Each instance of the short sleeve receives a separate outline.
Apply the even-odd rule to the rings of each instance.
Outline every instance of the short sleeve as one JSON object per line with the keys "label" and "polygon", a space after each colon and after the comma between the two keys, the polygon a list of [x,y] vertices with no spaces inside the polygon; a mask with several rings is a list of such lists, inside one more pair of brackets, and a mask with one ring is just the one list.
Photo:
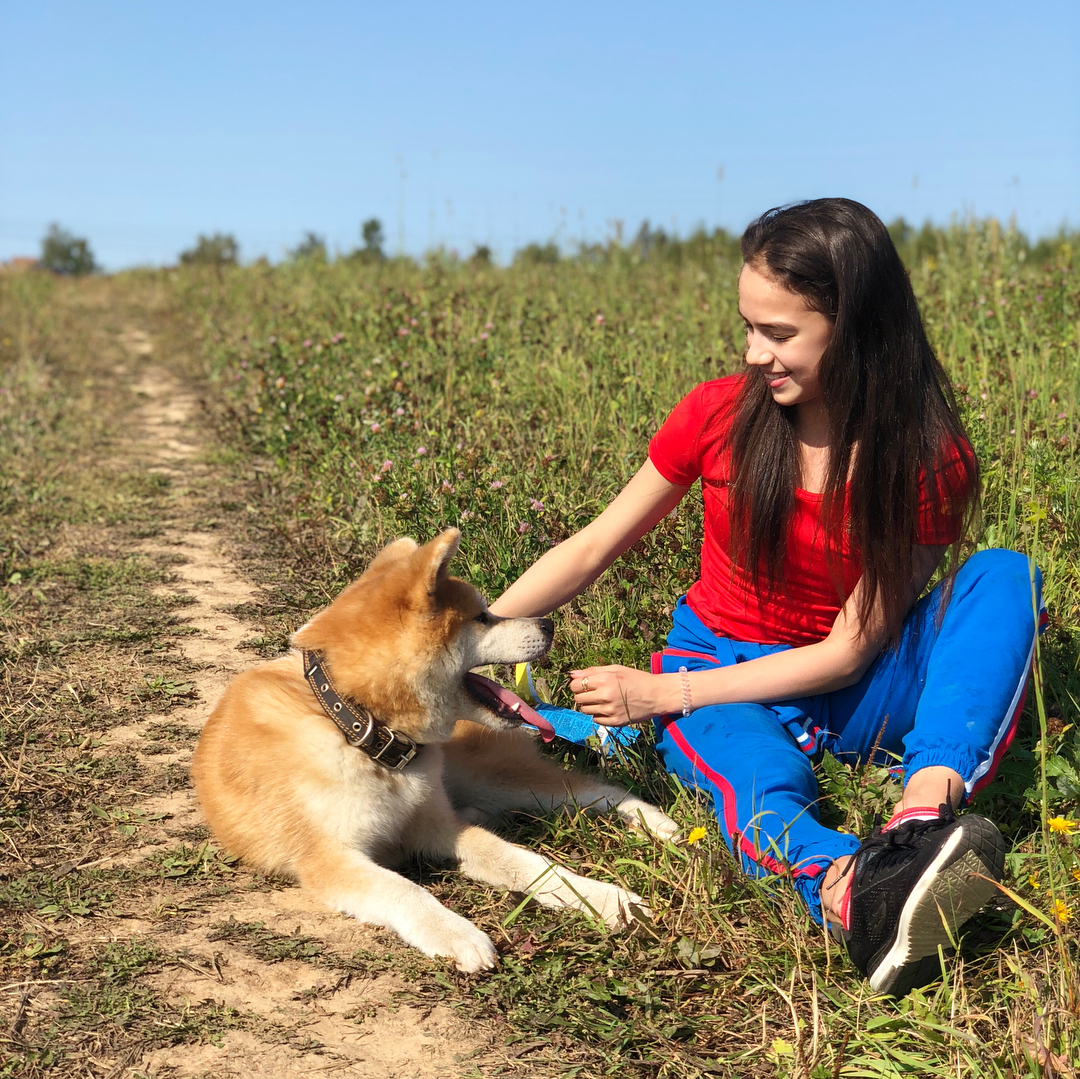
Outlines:
{"label": "short sleeve", "polygon": [[706,418],[703,397],[704,383],[696,387],[678,403],[649,443],[648,454],[651,461],[664,478],[670,482],[682,486],[690,486],[701,476],[702,470],[699,450],[700,436]]}
{"label": "short sleeve", "polygon": [[977,481],[977,467],[973,450],[966,440],[949,447],[934,471],[922,474],[920,485],[917,526],[917,543],[924,545],[948,545],[961,538],[966,509]]}

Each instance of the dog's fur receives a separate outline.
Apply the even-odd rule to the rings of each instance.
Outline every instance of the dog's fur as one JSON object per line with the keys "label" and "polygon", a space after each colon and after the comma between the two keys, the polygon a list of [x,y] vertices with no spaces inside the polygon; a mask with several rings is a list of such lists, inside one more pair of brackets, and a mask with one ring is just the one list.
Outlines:
{"label": "dog's fur", "polygon": [[401,772],[389,770],[349,744],[320,707],[305,679],[298,650],[237,676],[206,723],[191,770],[201,805],[218,842],[261,870],[291,876],[331,906],[368,923],[387,927],[427,954],[451,957],[464,972],[493,967],[496,952],[487,935],[389,867],[411,856],[456,860],[468,877],[533,896],[543,904],[590,910],[612,927],[626,925],[643,901],[621,888],[581,877],[484,829],[479,824],[512,809],[550,809],[570,801],[594,811],[614,809],[631,823],[668,839],[677,832],[674,823],[658,809],[613,786],[562,769],[540,757],[510,708],[484,706],[465,686],[465,675],[477,665],[531,661],[547,653],[554,629],[549,619],[501,619],[489,614],[477,590],[446,573],[460,535],[451,529],[421,548],[405,538],[387,546],[359,579],[292,636],[297,649],[319,650],[340,694],[364,704],[389,726],[424,746]]}

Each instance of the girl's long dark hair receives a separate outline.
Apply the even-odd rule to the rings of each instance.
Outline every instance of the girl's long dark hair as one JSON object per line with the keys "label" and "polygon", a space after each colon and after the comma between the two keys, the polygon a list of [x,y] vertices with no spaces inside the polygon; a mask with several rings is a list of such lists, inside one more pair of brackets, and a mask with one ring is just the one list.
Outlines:
{"label": "girl's long dark hair", "polygon": [[[946,455],[967,443],[948,378],[928,342],[911,284],[884,224],[868,208],[851,200],[830,197],[770,210],[748,227],[740,244],[745,263],[792,292],[833,322],[832,338],[820,364],[821,391],[829,426],[830,449],[821,516],[831,568],[840,594],[840,542],[847,494],[848,542],[861,560],[863,588],[859,613],[861,626],[868,626],[875,607],[881,608],[890,642],[895,644],[910,603],[921,484],[932,491]],[[747,376],[730,436],[734,482],[730,493],[734,560],[758,585],[783,583],[787,534],[801,469],[792,406],[777,406],[763,377]],[[978,501],[977,464],[964,455],[970,480],[965,503],[945,508],[968,527]],[[955,566],[959,541],[953,545],[951,564]]]}

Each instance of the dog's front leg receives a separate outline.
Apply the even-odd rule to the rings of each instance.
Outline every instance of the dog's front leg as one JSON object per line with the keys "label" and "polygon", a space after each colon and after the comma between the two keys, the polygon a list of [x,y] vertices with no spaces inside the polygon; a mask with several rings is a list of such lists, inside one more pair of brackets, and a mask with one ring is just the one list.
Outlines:
{"label": "dog's front leg", "polygon": [[611,929],[624,927],[632,921],[634,908],[645,917],[651,914],[641,897],[620,887],[588,879],[573,873],[541,855],[510,843],[478,826],[461,822],[454,840],[454,853],[464,874],[474,879],[513,891],[530,894],[542,904],[551,907],[567,907],[587,911],[599,916]]}
{"label": "dog's front leg", "polygon": [[474,972],[492,968],[496,961],[496,951],[490,939],[471,922],[446,908],[424,889],[396,873],[377,864],[359,852],[336,848],[321,854],[314,850],[296,864],[301,885],[315,893],[327,904],[363,922],[391,929],[406,942],[430,956],[450,957],[463,972]]}

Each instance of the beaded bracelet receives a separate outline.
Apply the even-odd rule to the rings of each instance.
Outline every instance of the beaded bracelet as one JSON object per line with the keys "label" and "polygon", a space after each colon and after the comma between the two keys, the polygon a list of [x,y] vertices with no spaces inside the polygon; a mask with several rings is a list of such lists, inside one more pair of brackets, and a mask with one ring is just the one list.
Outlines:
{"label": "beaded bracelet", "polygon": [[680,666],[679,671],[681,678],[682,702],[682,717],[685,718],[690,715],[692,708],[692,702],[687,666]]}

